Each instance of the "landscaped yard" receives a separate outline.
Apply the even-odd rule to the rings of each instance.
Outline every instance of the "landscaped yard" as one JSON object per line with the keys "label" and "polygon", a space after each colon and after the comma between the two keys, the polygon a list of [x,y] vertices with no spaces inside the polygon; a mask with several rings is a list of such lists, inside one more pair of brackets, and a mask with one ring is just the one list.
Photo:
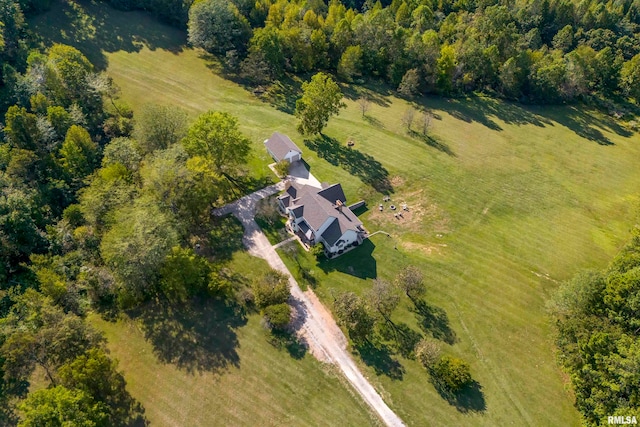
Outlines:
{"label": "landscaped yard", "polygon": [[[426,276],[428,309],[416,310],[405,297],[393,318],[422,334],[441,337],[446,352],[468,360],[480,390],[455,406],[440,397],[417,362],[394,355],[363,353],[362,368],[391,407],[410,425],[576,425],[580,422],[565,381],[555,362],[551,326],[543,308],[550,291],[581,268],[603,268],[625,241],[637,217],[639,139],[606,117],[580,107],[524,107],[484,98],[466,100],[422,99],[420,105],[428,107],[434,116],[428,138],[406,132],[401,119],[409,103],[380,92],[368,92],[373,105],[364,119],[356,102],[360,89],[347,87],[347,108],[325,129],[325,136],[305,141],[295,132],[295,117],[269,106],[240,86],[218,75],[218,63],[184,46],[185,35],[138,13],[116,12],[101,5],[88,6],[96,21],[78,47],[102,47],[104,55],[88,55],[101,64],[121,89],[121,96],[137,110],[148,101],[182,106],[193,115],[213,108],[238,115],[242,129],[255,143],[251,168],[257,175],[268,176],[268,157],[261,142],[275,130],[288,134],[304,151],[304,158],[318,180],[342,183],[350,203],[366,198],[370,209],[360,216],[370,233],[381,229],[394,236],[376,235],[367,244],[337,259],[317,265],[302,251],[299,260],[319,296],[330,306],[333,293],[348,290],[365,293],[374,278],[392,279],[398,270],[409,263],[419,266]],[[235,423],[258,424],[360,424],[368,417],[357,399],[308,355],[298,361],[266,344],[257,316],[237,327],[239,364],[219,373],[189,373],[173,364],[162,364],[135,322],[110,324],[95,320],[108,334],[113,353],[120,359],[132,392],[147,408],[149,417],[163,424]],[[38,19],[53,40],[75,44],[62,13],[55,11]],[[409,209],[402,219],[396,219],[388,206],[407,202]],[[372,187],[385,191],[392,197],[381,213],[376,207],[383,199]],[[348,137],[356,141],[353,148],[346,147]]]}
{"label": "landscaped yard", "polygon": [[[124,372],[130,393],[142,402],[151,425],[209,426],[218,425],[232,426],[337,425],[363,426],[378,422],[364,402],[346,386],[345,381],[333,366],[321,364],[298,345],[283,345],[272,341],[258,314],[244,316],[221,302],[194,301],[182,306],[169,309],[158,306],[146,306],[128,318],[110,323],[93,314],[89,321],[106,334],[109,349]],[[229,267],[250,279],[266,269],[266,262],[238,251]]]}

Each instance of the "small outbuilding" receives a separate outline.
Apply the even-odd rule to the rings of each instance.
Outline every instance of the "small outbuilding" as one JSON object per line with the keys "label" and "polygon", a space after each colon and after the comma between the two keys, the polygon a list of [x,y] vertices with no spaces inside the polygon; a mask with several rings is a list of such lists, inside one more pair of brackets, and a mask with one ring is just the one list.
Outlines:
{"label": "small outbuilding", "polygon": [[265,147],[274,160],[277,162],[285,160],[291,163],[302,159],[302,152],[294,142],[287,136],[278,132],[274,132],[270,138],[264,141]]}

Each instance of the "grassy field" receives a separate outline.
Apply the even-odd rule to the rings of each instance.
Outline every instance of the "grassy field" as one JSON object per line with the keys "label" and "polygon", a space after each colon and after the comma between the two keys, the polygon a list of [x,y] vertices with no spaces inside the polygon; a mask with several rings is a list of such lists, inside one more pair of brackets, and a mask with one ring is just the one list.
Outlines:
{"label": "grassy field", "polygon": [[[322,425],[327,423],[355,426],[376,424],[365,403],[349,389],[333,366],[319,363],[301,347],[272,340],[261,324],[261,316],[254,314],[245,317],[219,302],[193,302],[171,310],[150,306],[140,309],[140,314],[109,323],[96,315],[90,315],[89,322],[106,333],[109,351],[119,362],[119,368],[124,371],[128,390],[143,403],[151,425],[164,426],[245,426]],[[234,270],[258,273],[267,268],[265,262],[241,252],[235,254],[231,266]]]}
{"label": "grassy field", "polygon": [[[410,425],[515,425],[548,426],[580,424],[568,387],[555,362],[551,327],[543,309],[545,301],[558,282],[570,277],[581,268],[603,268],[627,238],[637,216],[637,196],[640,180],[636,161],[640,155],[640,138],[627,132],[609,118],[577,106],[533,108],[482,98],[451,100],[424,98],[418,103],[434,115],[427,139],[404,129],[401,119],[409,104],[386,93],[367,91],[373,102],[367,116],[363,118],[356,101],[363,89],[345,87],[347,107],[325,130],[326,137],[303,142],[295,130],[295,117],[262,102],[242,87],[220,76],[218,63],[184,46],[185,35],[141,14],[116,12],[103,6],[87,5],[95,30],[76,43],[114,78],[124,99],[136,109],[149,102],[179,105],[193,114],[216,108],[239,116],[243,131],[255,142],[253,167],[265,169],[269,160],[261,142],[275,130],[288,134],[301,146],[312,173],[322,181],[341,182],[350,201],[366,199],[371,208],[360,217],[371,232],[382,229],[393,236],[376,235],[365,245],[337,260],[317,265],[303,256],[300,261],[310,270],[318,296],[330,304],[332,292],[343,290],[366,291],[375,277],[391,279],[403,265],[418,264],[427,277],[430,317],[404,300],[394,318],[421,334],[441,337],[446,352],[468,360],[479,389],[465,402],[448,402],[439,395],[417,363],[394,354],[363,354],[362,367],[389,404]],[[156,398],[201,402],[199,381],[175,380],[175,393],[146,385],[143,356],[113,349],[122,362],[134,395],[149,407]],[[68,31],[78,19],[78,9],[69,8],[41,17],[34,25],[52,40],[74,44],[74,36]],[[263,362],[241,363],[236,378],[260,380],[263,388],[283,375],[273,367],[293,362],[276,354]],[[371,187],[387,192],[397,206],[406,201],[410,209],[403,219],[394,219],[387,202],[382,213],[376,207],[383,197]],[[269,416],[249,404],[255,399],[271,399],[271,392],[261,394],[258,387],[248,400],[228,399],[229,405],[240,405],[248,416]],[[133,327],[104,324],[111,342],[125,343]],[[237,331],[249,339],[260,328],[251,319]],[[305,355],[309,375],[320,375]],[[182,417],[173,410],[157,417]],[[356,141],[353,150],[344,145],[349,137]],[[147,353],[148,346],[141,337],[137,345]],[[292,407],[273,406],[280,415]],[[282,385],[273,391],[289,397]],[[163,370],[151,369],[149,373],[172,371],[170,365]],[[220,390],[227,373],[218,378]]]}

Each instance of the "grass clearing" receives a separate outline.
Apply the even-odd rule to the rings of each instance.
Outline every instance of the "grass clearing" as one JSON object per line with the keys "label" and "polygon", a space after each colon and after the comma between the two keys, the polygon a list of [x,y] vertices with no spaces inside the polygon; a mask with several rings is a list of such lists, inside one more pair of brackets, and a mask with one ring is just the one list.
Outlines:
{"label": "grass clearing", "polygon": [[[404,299],[394,319],[421,333],[441,336],[446,352],[469,361],[480,392],[463,405],[451,404],[440,396],[418,363],[393,354],[367,354],[361,363],[365,374],[400,417],[410,425],[579,425],[579,418],[563,375],[555,363],[551,329],[543,304],[556,285],[583,268],[603,268],[624,243],[637,216],[638,203],[640,139],[607,117],[579,106],[526,107],[481,97],[456,100],[425,98],[418,102],[434,115],[428,139],[406,131],[400,119],[410,104],[382,91],[345,87],[347,108],[330,122],[324,137],[303,142],[295,130],[295,118],[260,101],[242,87],[216,74],[217,63],[184,45],[184,34],[136,13],[116,12],[101,4],[87,4],[88,15],[101,17],[95,33],[76,45],[102,48],[106,71],[122,89],[122,97],[136,109],[149,102],[179,105],[194,115],[215,108],[239,116],[241,127],[254,143],[253,168],[270,173],[266,165],[271,162],[261,143],[275,130],[288,134],[301,146],[312,173],[322,181],[341,182],[350,202],[366,198],[370,209],[360,216],[371,232],[382,229],[394,236],[375,235],[368,244],[335,260],[318,264],[301,251],[301,262],[312,275],[316,292],[329,305],[335,291],[367,292],[373,277],[390,279],[406,264],[416,264],[424,271],[428,287],[426,301],[440,315],[441,323],[428,322]],[[163,425],[188,415],[176,409],[163,410],[163,405],[209,405],[215,394],[200,394],[208,380],[221,395],[252,386],[249,379],[259,382],[247,399],[243,393],[228,396],[219,411],[239,411],[246,421],[269,416],[251,402],[271,399],[272,392],[293,400],[297,394],[286,390],[278,364],[294,362],[277,352],[254,360],[242,355],[239,371],[235,366],[215,380],[190,376],[169,365],[153,363],[150,345],[140,337],[127,344],[127,334],[135,334],[135,325],[105,325],[115,354],[120,359],[133,393]],[[300,403],[301,407],[266,405],[275,414],[290,413],[323,424],[343,423],[357,405],[338,387],[325,390],[334,402],[352,402],[333,410],[336,418],[318,418],[320,400]],[[396,220],[391,212],[375,210],[382,197],[371,185],[387,191],[394,203],[408,202],[412,218]],[[38,18],[52,40],[76,43],[66,21],[43,17]],[[251,319],[237,331],[241,343],[262,340],[257,320]],[[308,366],[306,387],[321,370],[305,356],[298,366]],[[364,92],[372,99],[372,106],[364,119],[356,100]],[[168,386],[157,387],[147,378],[155,375]],[[123,44],[111,43],[111,33],[122,34]],[[201,410],[188,413],[196,417],[215,416]],[[352,150],[345,147],[349,137],[356,142]]]}
{"label": "grass clearing", "polygon": [[[342,378],[332,366],[322,364],[303,351],[292,353],[274,343],[261,323],[261,316],[254,314],[244,317],[219,302],[192,302],[172,310],[158,307],[145,307],[138,316],[131,318],[125,316],[116,322],[108,322],[93,313],[89,318],[90,323],[106,334],[111,355],[119,360],[119,369],[123,370],[129,392],[142,402],[151,425],[221,425],[248,426],[315,425],[337,424],[355,426],[374,425],[378,422],[370,413],[366,404],[347,387]],[[240,252],[234,255],[231,266],[236,271],[247,272],[248,279],[267,268],[264,261]]]}

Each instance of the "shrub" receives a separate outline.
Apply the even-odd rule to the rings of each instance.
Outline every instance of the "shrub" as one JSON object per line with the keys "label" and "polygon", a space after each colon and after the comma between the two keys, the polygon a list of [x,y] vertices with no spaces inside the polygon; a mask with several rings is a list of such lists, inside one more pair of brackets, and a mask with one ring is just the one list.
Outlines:
{"label": "shrub", "polygon": [[462,389],[463,387],[471,382],[470,366],[466,362],[458,358],[447,356],[442,356],[434,366],[432,372],[435,380],[446,389],[451,392],[456,392]]}
{"label": "shrub", "polygon": [[428,339],[421,339],[416,345],[414,350],[416,358],[425,368],[431,368],[438,359],[440,355],[440,345],[436,341]]}
{"label": "shrub", "polygon": [[319,244],[316,244],[310,248],[310,253],[318,259],[325,256],[324,247],[321,243],[317,243]]}
{"label": "shrub", "polygon": [[263,309],[269,306],[285,303],[288,299],[290,292],[290,285],[287,276],[275,270],[271,270],[261,279],[254,281],[252,287],[256,306]]}
{"label": "shrub", "polygon": [[270,305],[264,309],[264,315],[267,321],[272,328],[277,329],[282,329],[287,326],[290,321],[291,315],[291,309],[289,305],[285,303]]}
{"label": "shrub", "polygon": [[277,174],[280,178],[283,178],[287,176],[289,172],[290,163],[285,160],[281,160],[275,164],[274,168]]}

